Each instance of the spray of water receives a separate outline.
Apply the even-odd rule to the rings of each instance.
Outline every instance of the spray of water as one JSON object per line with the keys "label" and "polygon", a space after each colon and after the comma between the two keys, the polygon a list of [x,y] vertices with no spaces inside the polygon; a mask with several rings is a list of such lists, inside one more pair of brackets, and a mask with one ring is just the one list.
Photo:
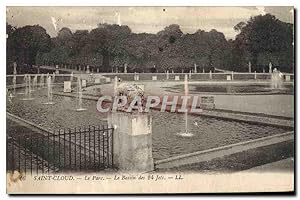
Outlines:
{"label": "spray of water", "polygon": [[37,75],[35,75],[32,82],[32,91],[35,91],[37,88]]}
{"label": "spray of water", "polygon": [[16,75],[13,75],[13,81],[12,79],[13,85],[13,94],[9,95],[12,97],[15,97],[16,91]]}
{"label": "spray of water", "polygon": [[27,74],[26,73],[24,77],[25,87],[25,97],[29,96],[28,95],[28,79],[29,79]]}
{"label": "spray of water", "polygon": [[16,62],[14,62],[13,67],[14,68],[13,73],[13,80],[12,78],[13,86],[13,94],[10,94],[10,97],[15,97],[16,93],[16,82],[17,68],[16,70],[17,66]]}
{"label": "spray of water", "polygon": [[55,83],[55,72],[53,72],[52,78],[53,76],[52,80],[52,84]]}
{"label": "spray of water", "polygon": [[82,82],[80,77],[78,77],[77,80],[77,85],[78,101],[78,109],[77,107],[76,111],[83,111],[88,109],[83,108],[82,105]]}
{"label": "spray of water", "polygon": [[[193,135],[190,131],[189,133],[188,126],[188,110],[186,107],[186,111],[184,115],[185,125],[185,132],[177,134],[183,137],[192,137]],[[187,74],[185,74],[184,87],[184,95],[187,97],[189,95],[188,82],[188,78]]]}
{"label": "spray of water", "polygon": [[40,89],[44,87],[45,86],[45,82],[44,78],[45,80],[44,74],[41,74],[40,79],[40,84],[39,82]]}
{"label": "spray of water", "polygon": [[271,88],[274,89],[282,89],[283,82],[282,79],[282,74],[275,68],[271,75]]}
{"label": "spray of water", "polygon": [[70,80],[72,83],[73,79],[73,71],[70,76]]}
{"label": "spray of water", "polygon": [[31,97],[31,91],[32,93],[31,86],[31,76],[27,74],[24,76],[25,88],[25,98],[24,96],[23,100],[32,100],[35,99]]}
{"label": "spray of water", "polygon": [[53,91],[52,80],[51,76],[47,76],[47,100],[49,100],[45,103],[44,104],[48,105],[52,105],[56,103],[54,102],[53,101]]}
{"label": "spray of water", "polygon": [[31,91],[32,93],[31,84],[31,77],[32,76],[28,75],[28,81],[27,79],[28,85],[28,91],[27,89],[28,93],[28,98],[31,98]]}

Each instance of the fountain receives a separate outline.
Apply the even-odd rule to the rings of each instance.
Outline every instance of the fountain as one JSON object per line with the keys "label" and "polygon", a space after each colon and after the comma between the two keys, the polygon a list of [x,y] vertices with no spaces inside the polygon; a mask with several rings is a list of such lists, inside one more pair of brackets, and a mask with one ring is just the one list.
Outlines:
{"label": "fountain", "polygon": [[32,91],[35,91],[37,87],[37,75],[35,75],[32,82]]}
{"label": "fountain", "polygon": [[272,66],[273,68],[271,61],[269,64],[269,73],[272,73]]}
{"label": "fountain", "polygon": [[13,95],[11,92],[10,94],[11,99],[13,97],[15,97],[16,91],[16,82],[17,68],[16,70],[17,65],[15,61],[14,63],[13,66],[14,70],[13,68],[13,77],[12,81],[13,85]]}
{"label": "fountain", "polygon": [[76,111],[83,111],[88,109],[82,108],[82,87],[81,83],[82,85],[81,79],[79,76],[77,79],[77,84],[78,100],[78,109],[77,107]]}
{"label": "fountain", "polygon": [[71,83],[73,80],[73,75],[74,77],[73,72],[71,72],[70,79]]}
{"label": "fountain", "polygon": [[45,82],[44,78],[44,74],[41,74],[40,78],[40,82],[39,86],[40,84],[40,89],[44,87],[45,85],[44,81]]}
{"label": "fountain", "polygon": [[47,92],[48,102],[42,104],[51,105],[55,104],[55,102],[53,102],[53,92],[51,76],[48,76],[47,79]]}
{"label": "fountain", "polygon": [[56,69],[54,73],[57,74],[59,74],[59,66],[57,64],[55,68]]}
{"label": "fountain", "polygon": [[23,79],[24,81],[25,88],[25,92],[19,92],[16,94],[24,95],[26,92],[26,88],[28,87],[27,78],[28,80],[27,75],[28,74],[25,74]]}
{"label": "fountain", "polygon": [[55,81],[55,73],[53,71],[52,80],[52,85]]}
{"label": "fountain", "polygon": [[282,89],[282,73],[275,68],[273,71],[273,73],[271,75],[271,88],[274,89]]}
{"label": "fountain", "polygon": [[249,61],[248,66],[248,70],[250,74],[251,72],[251,62]]}
{"label": "fountain", "polygon": [[13,93],[14,94],[10,93],[10,97],[15,97],[16,91],[16,75],[13,75],[13,80],[12,78],[13,86]]}
{"label": "fountain", "polygon": [[[186,137],[192,137],[193,135],[193,133],[189,132],[188,127],[188,104],[187,102],[186,108],[185,115],[184,113],[185,127],[185,132],[178,133],[179,136]],[[187,74],[185,74],[184,87],[185,94],[184,94],[186,98],[189,94],[188,83],[188,78]]]}
{"label": "fountain", "polygon": [[24,100],[32,100],[35,99],[31,97],[31,91],[32,93],[31,86],[31,76],[26,74],[24,77],[25,85],[25,98],[21,99]]}
{"label": "fountain", "polygon": [[125,63],[124,66],[124,73],[127,73],[127,63]]}

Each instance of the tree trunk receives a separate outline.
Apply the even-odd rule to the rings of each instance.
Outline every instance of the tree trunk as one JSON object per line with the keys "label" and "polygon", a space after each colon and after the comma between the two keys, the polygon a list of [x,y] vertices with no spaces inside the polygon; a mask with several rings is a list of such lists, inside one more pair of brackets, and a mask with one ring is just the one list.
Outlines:
{"label": "tree trunk", "polygon": [[109,52],[107,50],[103,50],[102,53],[103,57],[103,61],[102,64],[105,71],[108,72],[110,71],[109,60],[110,59],[109,56]]}

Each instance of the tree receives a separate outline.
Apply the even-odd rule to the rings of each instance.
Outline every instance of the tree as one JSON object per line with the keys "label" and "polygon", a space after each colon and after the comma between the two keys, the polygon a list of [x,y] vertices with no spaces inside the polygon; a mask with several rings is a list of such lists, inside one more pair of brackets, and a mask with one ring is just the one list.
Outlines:
{"label": "tree", "polygon": [[120,26],[115,24],[111,25],[107,24],[100,24],[99,23],[98,28],[92,30],[89,35],[89,40],[88,42],[93,53],[100,53],[103,57],[103,65],[104,71],[110,71],[111,67],[115,67],[114,66],[110,66],[110,61],[115,61],[113,60],[117,57],[121,57],[122,55],[126,55],[126,51],[124,45],[123,45],[126,38],[130,36],[131,32],[130,28],[127,26]]}
{"label": "tree", "polygon": [[16,54],[14,46],[13,42],[12,44],[11,36],[14,32],[16,29],[16,28],[12,26],[7,23],[6,24],[6,37],[7,35],[6,44],[6,61],[7,65],[6,69],[8,74],[14,73],[13,72],[12,64],[16,59]]}
{"label": "tree", "polygon": [[[264,15],[259,15],[251,18],[246,24],[240,23],[234,27],[239,33],[236,37],[235,43],[242,51],[245,59],[249,59],[252,63],[254,67],[262,67],[268,65],[269,62],[275,63],[282,68],[283,71],[292,71],[293,65],[293,25],[288,23],[283,22],[279,20],[274,16],[269,14]],[[247,62],[246,60],[243,62]]]}
{"label": "tree", "polygon": [[13,59],[7,59],[16,61],[20,64],[26,64],[31,65],[35,64],[35,60],[38,53],[42,53],[47,52],[50,48],[51,43],[50,36],[49,36],[44,28],[38,25],[33,25],[35,26],[26,26],[19,28],[15,30],[8,36],[7,41],[7,47],[9,50],[9,56]]}
{"label": "tree", "polygon": [[8,35],[7,42],[8,60],[16,60],[22,63],[34,63],[34,57],[37,63],[87,65],[100,67],[102,72],[109,72],[114,71],[118,68],[121,72],[126,63],[128,72],[150,72],[153,67],[159,72],[163,72],[167,70],[174,70],[175,72],[188,71],[194,68],[194,64],[198,64],[198,71],[205,70],[207,72],[216,68],[237,71],[248,71],[247,63],[251,61],[253,70],[262,71],[263,65],[268,65],[271,61],[275,67],[280,66],[282,71],[293,71],[293,28],[292,24],[285,23],[280,21],[270,14],[250,18],[248,22],[241,22],[232,28],[239,33],[234,40],[226,40],[224,34],[214,29],[208,32],[203,30],[199,30],[191,34],[182,32],[179,25],[175,24],[171,24],[156,34],[144,33],[132,33],[128,26],[121,26],[114,24],[99,24],[97,28],[91,30],[90,32],[86,30],[78,30],[73,33],[69,28],[65,27],[61,29],[56,37],[50,39],[45,30],[38,26],[28,26],[16,29],[7,24],[7,31]]}

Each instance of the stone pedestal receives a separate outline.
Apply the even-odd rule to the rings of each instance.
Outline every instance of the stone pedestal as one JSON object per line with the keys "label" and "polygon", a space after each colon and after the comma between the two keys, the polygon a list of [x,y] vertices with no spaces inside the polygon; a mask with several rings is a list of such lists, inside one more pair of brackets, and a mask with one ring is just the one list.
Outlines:
{"label": "stone pedestal", "polygon": [[231,79],[231,75],[227,75],[226,78],[227,76],[227,81],[230,81]]}
{"label": "stone pedestal", "polygon": [[175,80],[180,80],[180,77],[179,76],[175,76]]}
{"label": "stone pedestal", "polygon": [[134,78],[135,81],[139,81],[139,75],[135,73]]}
{"label": "stone pedestal", "polygon": [[124,66],[124,73],[127,73],[127,63],[125,63]]}
{"label": "stone pedestal", "polygon": [[64,93],[70,93],[71,91],[71,81],[64,81]]}
{"label": "stone pedestal", "polygon": [[106,83],[110,83],[111,81],[112,80],[108,77],[106,77],[105,80]]}
{"label": "stone pedestal", "polygon": [[82,82],[82,87],[86,87],[87,85],[87,80],[83,79]]}
{"label": "stone pedestal", "polygon": [[55,69],[56,67],[55,74],[59,74],[59,66],[57,64],[56,66]]}
{"label": "stone pedestal", "polygon": [[113,125],[115,128],[113,136],[113,154],[114,164],[120,171],[135,172],[146,172],[154,170],[154,164],[152,154],[152,119],[150,115],[146,113],[135,113],[117,112],[113,112],[109,114],[108,123]]}
{"label": "stone pedestal", "polygon": [[155,81],[157,80],[157,76],[152,76],[152,80],[156,80]]}
{"label": "stone pedestal", "polygon": [[99,84],[100,83],[100,79],[99,78],[95,78],[95,84]]}
{"label": "stone pedestal", "polygon": [[285,79],[286,81],[290,81],[291,80],[290,75],[285,75]]}
{"label": "stone pedestal", "polygon": [[86,69],[86,73],[89,74],[90,72],[89,65],[87,65]]}

